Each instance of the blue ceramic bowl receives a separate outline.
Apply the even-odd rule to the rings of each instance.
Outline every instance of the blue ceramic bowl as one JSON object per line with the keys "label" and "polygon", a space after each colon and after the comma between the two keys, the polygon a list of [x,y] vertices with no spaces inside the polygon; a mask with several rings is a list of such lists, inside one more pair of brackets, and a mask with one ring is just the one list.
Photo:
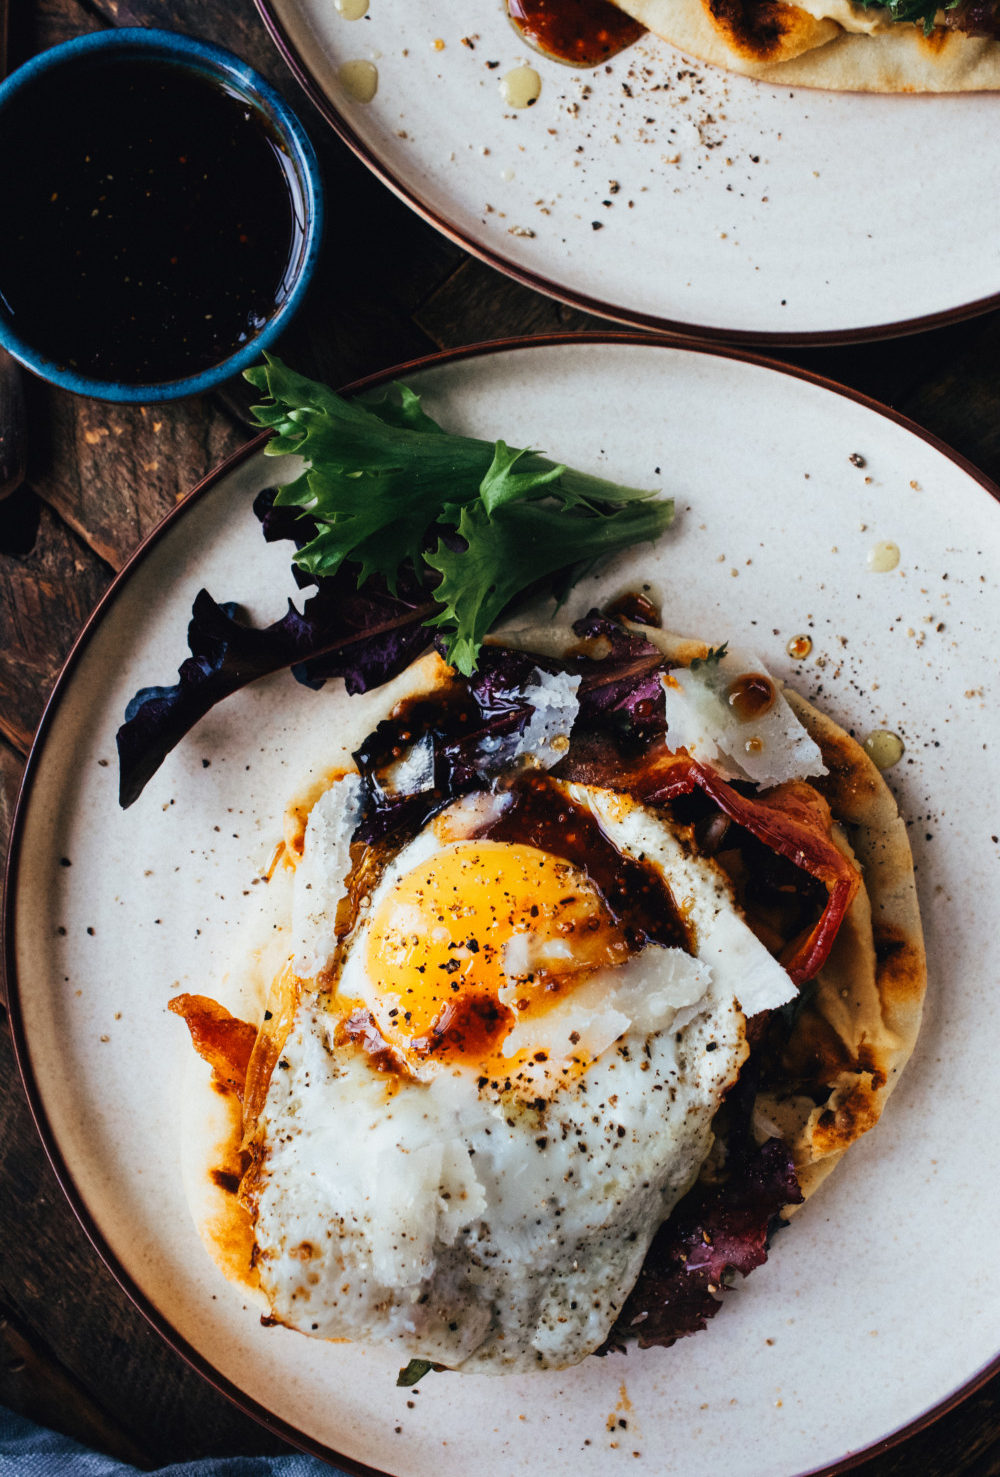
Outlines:
{"label": "blue ceramic bowl", "polygon": [[148,403],[204,393],[258,361],[264,351],[285,331],[300,305],[315,268],[321,242],[324,210],[320,170],[313,146],[295,113],[264,78],[234,55],[214,45],[176,33],[154,29],[113,29],[72,39],[33,58],[0,84],[0,135],[5,107],[40,82],[51,85],[53,75],[103,60],[129,60],[172,64],[218,82],[259,112],[291,167],[286,169],[293,213],[299,226],[293,258],[284,279],[282,299],[257,333],[220,361],[189,376],[152,383],[125,382],[99,378],[55,362],[20,335],[14,318],[0,291],[0,344],[40,378],[76,393],[110,401]]}

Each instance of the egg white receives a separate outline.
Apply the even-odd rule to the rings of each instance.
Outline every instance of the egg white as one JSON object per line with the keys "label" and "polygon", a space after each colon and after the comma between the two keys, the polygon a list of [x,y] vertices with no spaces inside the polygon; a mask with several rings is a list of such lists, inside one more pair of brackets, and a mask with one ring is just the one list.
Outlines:
{"label": "egg white", "polygon": [[[276,1319],[315,1336],[382,1344],[457,1369],[504,1373],[573,1365],[602,1343],[636,1278],[654,1233],[693,1181],[712,1144],[711,1119],[747,1053],[744,1013],[792,993],[788,979],[746,927],[715,864],[690,854],[662,818],[611,792],[573,786],[566,791],[577,804],[588,804],[617,848],[661,868],[694,924],[698,957],[651,945],[620,967],[596,971],[547,1015],[517,1023],[525,1046],[546,1048],[547,1062],[488,1080],[472,1067],[437,1064],[419,1079],[378,1072],[358,1045],[334,1039],[341,1013],[336,992],[306,991],[275,1071],[257,1131],[257,1270]],[[347,856],[333,798],[309,825],[296,887],[306,899],[296,906],[298,948],[304,961],[323,961],[330,944],[330,909],[343,887]],[[338,982],[343,998],[376,1002],[378,984],[364,979],[366,925],[397,876],[433,850],[482,827],[492,800],[481,796],[458,802],[398,854],[344,947]],[[345,814],[357,803],[353,780],[342,788]],[[560,1070],[569,1053],[589,1061],[584,1070]]]}

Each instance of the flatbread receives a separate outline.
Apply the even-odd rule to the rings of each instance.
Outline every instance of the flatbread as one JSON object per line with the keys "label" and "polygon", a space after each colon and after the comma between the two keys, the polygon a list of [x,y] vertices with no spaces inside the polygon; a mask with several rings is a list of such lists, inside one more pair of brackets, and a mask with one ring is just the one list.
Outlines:
{"label": "flatbread", "polygon": [[820,747],[830,775],[813,783],[823,793],[844,833],[838,840],[860,865],[864,883],[845,918],[827,962],[806,995],[782,1059],[791,1085],[800,1080],[831,1088],[828,1100],[818,1105],[793,1091],[761,1094],[757,1101],[758,1136],[771,1124],[790,1143],[802,1192],[807,1199],[841,1159],[847,1148],[876,1123],[916,1043],[927,982],[926,960],[911,852],[905,826],[884,777],[858,743],[829,718],[791,690],[784,692],[797,716]]}
{"label": "flatbread", "polygon": [[1000,40],[938,28],[926,37],[922,25],[890,22],[841,0],[820,7],[831,13],[816,18],[806,9],[777,0],[613,0],[617,6],[684,53],[720,67],[772,83],[846,91],[886,93],[943,93],[1000,89]]}
{"label": "flatbread", "polygon": [[[860,865],[863,880],[824,967],[806,990],[783,1057],[783,1088],[758,1094],[753,1125],[760,1142],[777,1133],[790,1145],[804,1198],[812,1196],[852,1143],[874,1126],[916,1042],[927,980],[924,948],[912,860],[904,823],[884,778],[857,742],[804,699],[786,687],[785,696],[821,750],[829,775],[811,782],[825,797],[838,824],[837,843]],[[290,950],[290,873],[277,869],[249,959],[230,976],[219,993],[225,1006],[245,1019],[266,1020],[251,1059],[244,1105],[216,1082],[211,1111],[204,1097],[205,1063],[191,1055],[192,1070],[200,1079],[185,1096],[185,1161],[188,1195],[200,1234],[225,1274],[259,1299],[252,1259],[253,1225],[238,1190],[242,1130],[251,1129],[295,1007],[284,965]],[[430,653],[369,701],[388,712],[401,697],[434,689],[448,670],[438,657]],[[579,643],[568,628],[554,625],[509,631],[490,639],[540,655],[560,656]],[[683,666],[708,652],[707,644],[645,627],[634,627]],[[322,785],[313,784],[290,805],[286,844],[294,848]],[[371,725],[371,710],[359,700],[350,737],[356,744]],[[331,773],[342,768],[345,750],[340,741],[329,757]]]}

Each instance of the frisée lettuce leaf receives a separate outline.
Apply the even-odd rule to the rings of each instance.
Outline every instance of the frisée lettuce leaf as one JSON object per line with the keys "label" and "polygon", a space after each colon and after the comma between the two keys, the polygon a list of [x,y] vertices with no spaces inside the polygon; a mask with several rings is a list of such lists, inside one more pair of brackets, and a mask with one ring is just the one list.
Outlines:
{"label": "fris\u00e9e lettuce leaf", "polygon": [[253,411],[259,423],[273,431],[267,455],[299,454],[307,464],[299,475],[278,489],[275,507],[297,507],[312,520],[318,532],[296,554],[296,565],[314,577],[333,575],[345,561],[357,565],[358,585],[380,574],[392,594],[404,569],[432,587],[442,609],[426,622],[441,629],[448,659],[466,676],[473,672],[482,640],[501,612],[519,595],[542,579],[566,571],[581,573],[598,558],[659,535],[673,520],[673,502],[552,462],[535,451],[444,432],[423,410],[419,397],[406,387],[395,386],[399,397],[350,402],[269,357],[245,376],[271,398]]}

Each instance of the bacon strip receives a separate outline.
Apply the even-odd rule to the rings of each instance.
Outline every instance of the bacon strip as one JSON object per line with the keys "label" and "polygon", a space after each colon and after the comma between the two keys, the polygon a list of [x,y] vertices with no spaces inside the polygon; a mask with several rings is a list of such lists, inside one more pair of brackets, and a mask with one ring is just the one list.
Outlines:
{"label": "bacon strip", "polygon": [[779,786],[761,797],[746,797],[709,767],[694,761],[684,750],[675,752],[662,746],[632,761],[611,752],[604,738],[598,737],[578,745],[577,760],[556,772],[566,779],[603,786],[631,794],[639,801],[656,806],[700,788],[723,812],[773,851],[785,857],[825,886],[830,897],[820,918],[809,934],[796,942],[790,955],[781,959],[793,981],[799,986],[814,976],[826,961],[838,930],[860,884],[860,873],[833,841],[831,812],[825,800],[812,786],[795,780]]}
{"label": "bacon strip", "polygon": [[826,801],[811,786],[799,781],[786,782],[762,797],[746,798],[707,767],[691,763],[691,778],[727,815],[777,853],[785,857],[826,886],[829,896],[824,912],[811,932],[797,944],[791,957],[782,961],[794,983],[800,985],[814,976],[826,961],[841,923],[860,886],[860,874],[850,859],[841,852],[832,838],[832,817]]}
{"label": "bacon strip", "polygon": [[211,1067],[221,1083],[234,1089],[242,1103],[245,1089],[247,1069],[257,1035],[256,1027],[233,1016],[225,1008],[209,997],[184,993],[170,1000],[169,1009],[186,1020],[195,1050]]}

